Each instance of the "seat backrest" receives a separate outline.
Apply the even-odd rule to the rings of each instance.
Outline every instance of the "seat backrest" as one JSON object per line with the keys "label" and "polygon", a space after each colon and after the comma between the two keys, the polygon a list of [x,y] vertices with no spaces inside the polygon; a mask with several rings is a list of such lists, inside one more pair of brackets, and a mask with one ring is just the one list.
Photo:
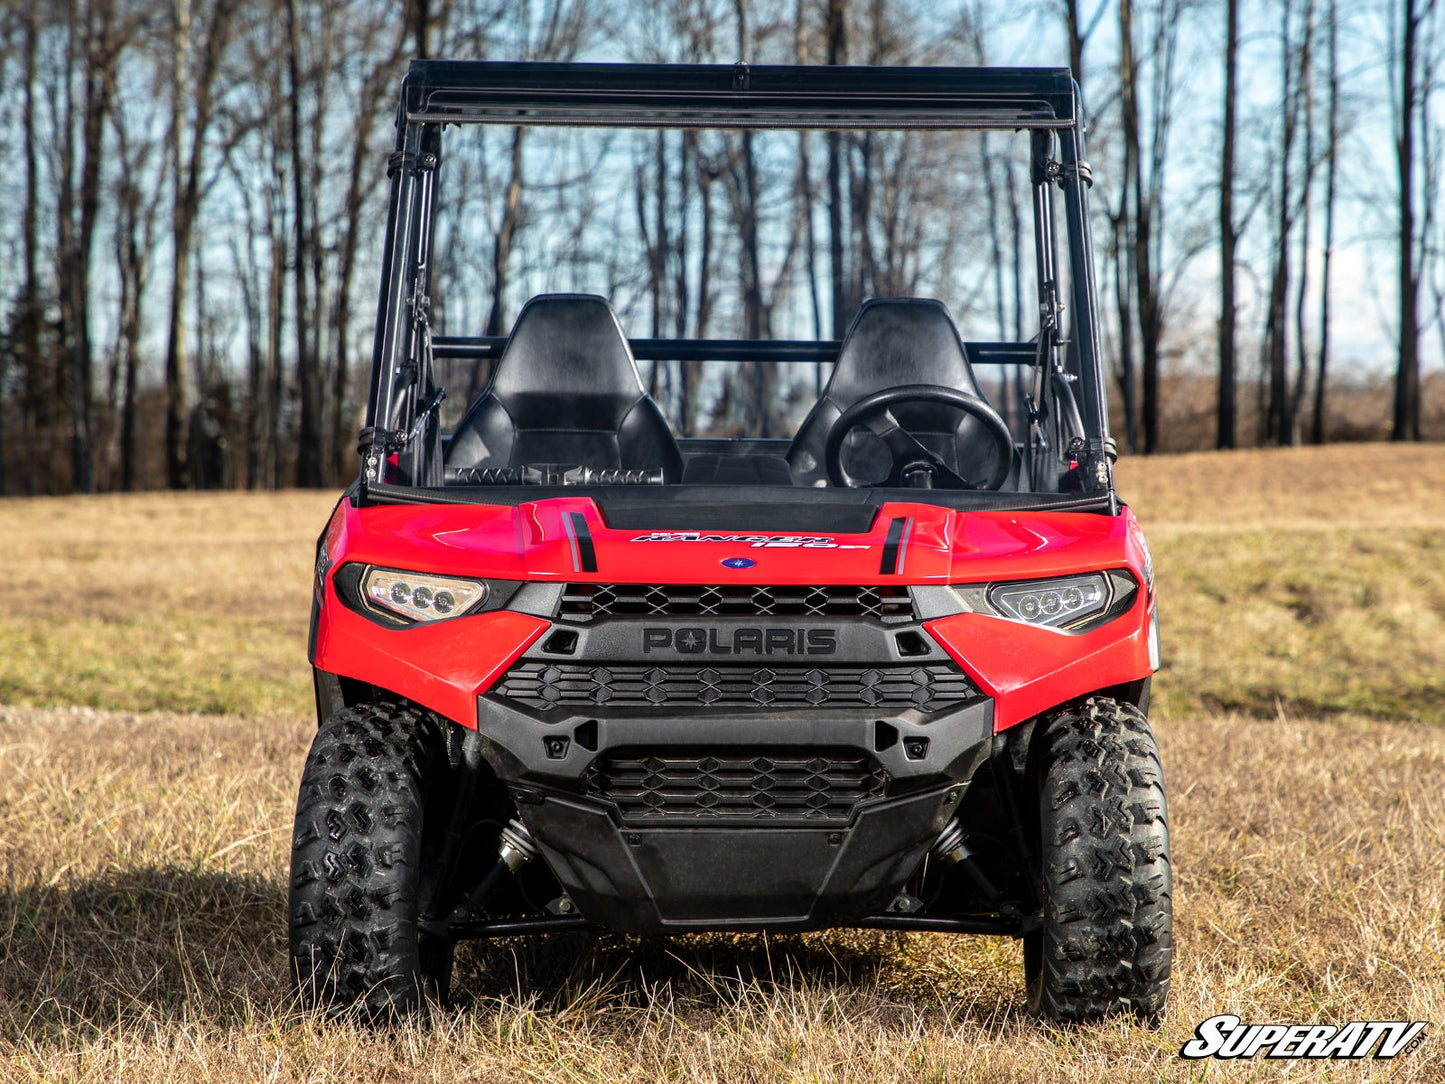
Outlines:
{"label": "seat backrest", "polygon": [[[796,483],[802,485],[827,484],[824,449],[829,430],[847,408],[869,395],[885,389],[912,384],[941,385],[983,398],[957,328],[942,301],[922,298],[875,298],[863,303],[846,333],[831,378],[794,437],[787,457]],[[898,406],[894,413],[907,430],[957,470],[960,433],[978,424],[956,410],[932,404]],[[845,445],[845,454],[864,458],[884,452],[868,447],[872,436],[863,431]]]}
{"label": "seat backrest", "polygon": [[447,467],[498,468],[545,463],[588,466],[597,469],[662,470],[668,482],[680,480],[682,464],[676,441],[665,419],[642,385],[628,342],[610,305],[599,295],[552,294],[533,297],[520,312],[485,393],[470,406],[452,437],[446,459]]}

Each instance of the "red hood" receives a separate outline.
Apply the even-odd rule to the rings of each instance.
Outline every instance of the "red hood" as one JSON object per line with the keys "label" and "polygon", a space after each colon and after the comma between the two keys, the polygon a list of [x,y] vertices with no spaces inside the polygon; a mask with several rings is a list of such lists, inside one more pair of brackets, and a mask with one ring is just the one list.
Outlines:
{"label": "red hood", "polygon": [[610,528],[591,498],[559,497],[511,506],[453,505],[384,506],[358,509],[343,501],[327,535],[331,561],[349,560],[408,569],[503,579],[614,582],[836,584],[959,582],[1030,578],[1127,564],[1142,574],[1145,560],[1142,539],[1131,513],[1114,516],[1078,512],[954,511],[925,503],[884,503],[868,532],[852,534],[733,530],[684,531]]}

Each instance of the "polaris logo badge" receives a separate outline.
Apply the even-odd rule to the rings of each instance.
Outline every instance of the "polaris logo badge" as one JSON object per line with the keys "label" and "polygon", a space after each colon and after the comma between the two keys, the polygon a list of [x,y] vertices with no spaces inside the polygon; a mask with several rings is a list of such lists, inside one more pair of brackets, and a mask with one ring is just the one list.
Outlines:
{"label": "polaris logo badge", "polygon": [[837,651],[837,630],[833,628],[798,629],[745,627],[730,629],[687,627],[676,629],[664,627],[647,627],[642,630],[642,653],[667,652],[682,654],[739,655],[830,655]]}
{"label": "polaris logo badge", "polygon": [[1197,1026],[1192,1039],[1183,1044],[1179,1054],[1186,1059],[1218,1058],[1223,1059],[1252,1058],[1259,1054],[1271,1058],[1338,1059],[1393,1058],[1403,1051],[1412,1050],[1423,1042],[1425,1022],[1391,1021],[1354,1021],[1341,1026],[1318,1024],[1244,1024],[1237,1015],[1222,1014],[1208,1018]]}
{"label": "polaris logo badge", "polygon": [[692,531],[655,531],[631,538],[632,542],[702,543],[721,542],[749,546],[753,548],[856,550],[873,548],[871,544],[841,544],[832,536],[717,534],[710,534]]}

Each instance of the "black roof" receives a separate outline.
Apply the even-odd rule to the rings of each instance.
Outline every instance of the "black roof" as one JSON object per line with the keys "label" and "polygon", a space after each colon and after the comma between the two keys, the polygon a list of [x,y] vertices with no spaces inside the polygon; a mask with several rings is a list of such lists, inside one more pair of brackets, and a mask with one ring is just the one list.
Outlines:
{"label": "black roof", "polygon": [[413,60],[403,88],[403,107],[408,121],[432,122],[666,128],[1068,128],[1082,122],[1076,85],[1066,68],[875,67],[751,65],[588,64]]}

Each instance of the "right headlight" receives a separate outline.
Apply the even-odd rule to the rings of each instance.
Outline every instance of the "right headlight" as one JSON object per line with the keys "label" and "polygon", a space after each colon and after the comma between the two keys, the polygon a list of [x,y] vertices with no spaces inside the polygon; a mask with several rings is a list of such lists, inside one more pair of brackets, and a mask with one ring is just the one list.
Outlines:
{"label": "right headlight", "polygon": [[483,581],[374,567],[365,572],[362,582],[362,595],[367,605],[390,615],[417,622],[427,622],[465,615],[475,607],[485,602],[489,594],[489,586]]}
{"label": "right headlight", "polygon": [[[996,584],[987,589],[986,598],[991,608],[1001,616],[1032,625],[1062,630],[1072,630],[1091,623],[1112,611],[1121,613],[1119,603],[1126,603],[1135,586],[1131,577],[1092,572],[1084,574],[1038,580]],[[1129,595],[1122,597],[1115,580],[1124,580]]]}
{"label": "right headlight", "polygon": [[386,628],[403,628],[434,623],[504,607],[521,585],[516,581],[451,576],[434,573],[374,566],[356,562],[344,562],[335,570],[332,581],[338,598],[347,608]]}

